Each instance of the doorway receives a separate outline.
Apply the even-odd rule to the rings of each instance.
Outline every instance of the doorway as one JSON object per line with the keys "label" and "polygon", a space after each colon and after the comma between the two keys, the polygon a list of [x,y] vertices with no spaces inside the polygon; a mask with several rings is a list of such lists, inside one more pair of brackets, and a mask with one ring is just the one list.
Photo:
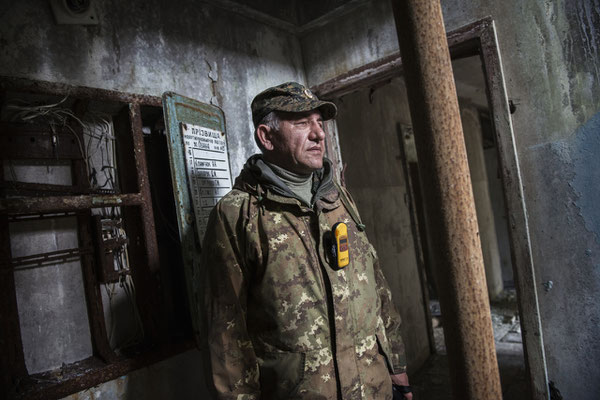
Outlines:
{"label": "doorway", "polygon": [[[397,55],[362,68],[314,88],[318,96],[337,101],[339,109],[337,124],[341,158],[348,166],[343,175],[350,190],[355,195],[364,220],[371,221],[373,226],[369,235],[380,254],[385,273],[391,274],[390,284],[403,300],[408,296],[413,300],[409,311],[402,310],[406,330],[412,331],[418,328],[420,337],[428,337],[430,354],[435,354],[435,328],[432,323],[429,296],[436,297],[428,269],[427,235],[423,223],[424,215],[419,215],[418,182],[415,171],[406,165],[416,154],[410,145],[410,119],[407,99],[401,76],[401,58]],[[487,275],[491,297],[507,308],[498,313],[505,330],[496,332],[497,339],[510,341],[513,353],[518,376],[524,377],[524,386],[531,389],[531,399],[547,398],[547,378],[525,207],[510,117],[509,104],[503,81],[500,60],[493,21],[488,18],[452,32],[448,36],[456,71],[469,78],[474,78],[473,70],[478,70],[479,85],[469,81],[458,90],[464,104],[461,108],[467,143],[475,143],[470,152],[478,155],[479,163],[475,170],[470,166],[476,194],[485,188],[488,210],[483,213],[481,233],[486,232],[486,265],[490,267]],[[417,343],[416,356],[409,353],[409,372],[425,364],[422,354],[425,350],[423,343],[408,337],[407,348]],[[407,294],[402,284],[417,275],[419,284],[411,284]],[[391,260],[399,268],[390,273],[386,269],[385,260]],[[510,381],[501,365],[502,382]],[[413,242],[412,251],[407,250],[406,242]],[[416,309],[419,302],[424,306],[421,312]],[[407,172],[402,176],[403,166]],[[420,295],[413,296],[420,289]]]}

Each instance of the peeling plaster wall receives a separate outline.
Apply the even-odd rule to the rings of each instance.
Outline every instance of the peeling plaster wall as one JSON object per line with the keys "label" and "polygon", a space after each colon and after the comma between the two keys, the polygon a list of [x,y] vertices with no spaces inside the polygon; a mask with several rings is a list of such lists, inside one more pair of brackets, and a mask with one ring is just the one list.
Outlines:
{"label": "peeling plaster wall", "polygon": [[329,80],[348,71],[397,52],[398,48],[396,32],[391,13],[391,3],[387,0],[376,0],[362,5],[354,12],[306,34],[301,41],[307,81],[310,86]]}
{"label": "peeling plaster wall", "polygon": [[[442,0],[442,6],[447,30],[453,30],[490,15],[495,20],[508,96],[517,106],[512,118],[524,188],[536,275],[549,377],[565,398],[596,399],[600,390],[600,337],[598,333],[600,318],[600,223],[597,201],[600,196],[598,155],[600,151],[600,126],[598,113],[600,105],[600,0],[574,0],[538,1]],[[329,24],[305,36],[302,42],[308,84],[319,84],[340,74],[387,56],[398,50],[395,28],[390,2],[386,0],[377,0],[342,20]],[[546,292],[542,283],[553,281],[553,288]]]}
{"label": "peeling plaster wall", "polygon": [[[237,176],[247,158],[258,151],[254,144],[249,104],[254,95],[267,87],[289,80],[305,81],[299,42],[295,36],[199,1],[187,0],[130,2],[99,0],[93,2],[100,24],[95,26],[56,25],[48,1],[25,0],[18,2],[2,2],[0,6],[0,75],[19,77],[159,96],[167,90],[220,106],[225,112],[228,134],[229,151],[233,177]],[[201,359],[199,351],[192,351],[70,397],[74,399],[118,399],[122,398],[169,399],[208,398],[203,376]],[[73,315],[78,316],[76,329],[69,329],[69,336],[62,339],[46,335],[45,341],[26,333],[25,345],[50,359],[37,362],[41,371],[61,361],[69,362],[91,352],[89,333],[85,320],[85,302],[63,303],[60,312],[52,322],[53,332],[72,325]],[[39,282],[17,282],[20,287],[30,285],[23,293],[37,293],[49,302],[60,300],[52,290],[39,288],[59,287],[81,296],[81,276],[64,274],[58,278],[54,275],[46,282],[41,274]],[[24,332],[34,332],[44,323],[46,316],[36,314],[27,320]]]}

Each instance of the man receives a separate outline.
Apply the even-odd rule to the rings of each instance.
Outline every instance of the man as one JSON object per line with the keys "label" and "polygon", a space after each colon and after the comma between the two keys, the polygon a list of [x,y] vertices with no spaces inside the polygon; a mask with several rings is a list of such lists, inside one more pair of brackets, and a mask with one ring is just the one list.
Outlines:
{"label": "man", "polygon": [[[323,121],[334,117],[337,111],[333,103],[321,101],[302,85],[290,82],[266,90],[255,97],[251,105],[257,143],[263,154],[250,157],[232,189],[212,211],[202,249],[202,266],[206,281],[205,302],[213,382],[221,399],[392,399],[392,382],[409,391],[403,343],[400,334],[400,319],[392,303],[391,294],[354,204],[345,189],[334,183],[332,164],[325,157]],[[347,229],[346,244],[338,246],[331,228],[337,223],[344,223]],[[345,249],[349,255],[349,265],[339,264],[336,251],[342,254]]]}

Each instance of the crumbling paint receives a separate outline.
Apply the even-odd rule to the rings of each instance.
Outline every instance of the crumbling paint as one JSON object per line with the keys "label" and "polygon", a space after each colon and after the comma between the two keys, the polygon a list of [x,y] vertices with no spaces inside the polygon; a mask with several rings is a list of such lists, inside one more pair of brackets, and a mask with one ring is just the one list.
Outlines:
{"label": "crumbling paint", "polygon": [[[596,242],[600,244],[600,211],[597,206],[597,200],[600,196],[600,159],[597,155],[600,151],[600,111],[575,131],[573,135],[566,139],[557,141],[549,144],[552,150],[568,168],[568,185],[574,192],[572,203],[578,207],[580,216],[587,231],[593,234]],[[529,149],[538,149],[548,144],[540,144]],[[592,249],[585,249],[585,255],[592,255]]]}
{"label": "crumbling paint", "polygon": [[392,55],[398,51],[398,47],[395,27],[391,10],[391,2],[387,0],[378,0],[369,2],[358,7],[357,10],[346,16],[325,26],[308,33],[302,37],[302,49],[308,82],[310,86],[316,85],[344,74],[346,72],[372,62]]}
{"label": "crumbling paint", "polygon": [[569,49],[581,52],[583,58],[593,63],[595,67],[595,81],[600,80],[600,65],[596,62],[600,55],[600,44],[597,39],[600,35],[598,28],[600,20],[600,2],[596,0],[588,1],[575,1],[565,2],[565,8],[570,24],[578,29],[578,36],[569,35],[570,40],[577,40],[577,43],[571,43]]}
{"label": "crumbling paint", "polygon": [[578,129],[573,137],[571,147],[572,148],[571,155],[575,175],[570,184],[579,196],[575,203],[580,208],[580,214],[583,219],[586,229],[594,234],[596,241],[600,244],[600,209],[598,206],[598,199],[600,199],[600,158],[598,155],[600,152],[600,112],[591,117],[591,119]]}
{"label": "crumbling paint", "polygon": [[217,84],[219,77],[218,70],[218,66],[216,62],[210,62],[206,59],[205,61],[209,68],[208,77],[210,79],[211,85],[212,95],[210,99],[210,105],[220,106],[220,102],[217,90]]}

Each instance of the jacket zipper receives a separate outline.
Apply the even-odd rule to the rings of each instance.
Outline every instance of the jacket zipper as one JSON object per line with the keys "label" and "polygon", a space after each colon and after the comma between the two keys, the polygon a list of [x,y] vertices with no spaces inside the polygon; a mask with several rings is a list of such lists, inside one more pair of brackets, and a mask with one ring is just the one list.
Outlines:
{"label": "jacket zipper", "polygon": [[[336,328],[335,325],[335,312],[333,304],[333,291],[330,279],[325,269],[327,266],[322,263],[316,247],[311,238],[311,244],[312,256],[320,268],[322,289],[326,295],[327,301],[327,319],[328,319],[330,343],[336,384],[337,399],[342,400],[342,391],[337,358]],[[310,218],[316,217],[317,229],[320,234],[320,224],[318,212],[310,210],[309,214]],[[312,231],[306,219],[303,219],[304,223],[312,237]],[[322,235],[318,234],[316,239],[320,241]]]}

